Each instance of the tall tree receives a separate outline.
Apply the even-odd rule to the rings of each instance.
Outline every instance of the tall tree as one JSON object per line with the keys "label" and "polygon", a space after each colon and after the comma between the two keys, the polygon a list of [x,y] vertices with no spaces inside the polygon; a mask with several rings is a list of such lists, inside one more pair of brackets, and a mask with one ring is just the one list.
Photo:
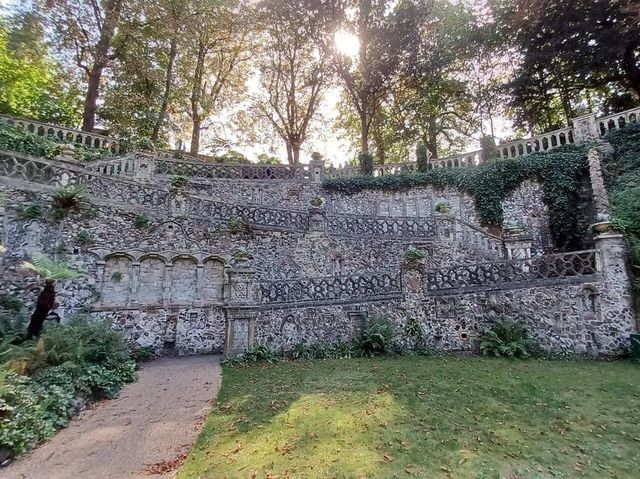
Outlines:
{"label": "tall tree", "polygon": [[248,49],[250,36],[245,16],[240,13],[246,6],[236,0],[191,0],[191,20],[185,32],[188,43],[188,47],[182,67],[182,80],[187,82],[190,90],[188,110],[192,126],[191,133],[190,154],[197,155],[200,149],[202,131],[210,126],[204,123],[212,114],[220,110],[225,99],[225,93],[229,97],[233,93],[244,89],[244,72],[240,69],[249,59]]}
{"label": "tall tree", "polygon": [[[413,49],[419,36],[416,21],[426,13],[418,7],[418,3],[425,8],[427,2],[418,2],[403,0],[393,4],[383,0],[333,0],[320,3],[311,1],[311,11],[318,11],[319,37],[321,47],[331,55],[332,65],[340,80],[360,121],[360,148],[363,153],[368,153],[370,130],[380,104],[393,85],[399,68],[414,53]],[[358,55],[350,56],[336,44],[335,34],[356,37],[358,44]]]}
{"label": "tall tree", "polygon": [[83,131],[93,131],[95,126],[99,95],[104,71],[108,67],[116,55],[112,48],[112,41],[120,25],[126,0],[43,0],[43,4],[55,36],[61,46],[71,51],[76,65],[84,72],[87,84],[84,105],[82,127]]}
{"label": "tall tree", "polygon": [[[556,101],[565,117],[571,117],[573,104],[585,97],[585,92],[593,91],[610,84],[615,84],[640,98],[640,16],[636,0],[492,0],[498,23],[498,30],[502,32],[505,45],[518,47],[522,57],[516,77],[510,86],[516,107],[524,106],[532,111]],[[544,80],[544,87],[538,84]]]}
{"label": "tall tree", "polygon": [[300,149],[307,137],[310,125],[319,107],[323,91],[327,88],[329,75],[326,52],[317,48],[313,40],[313,30],[315,26],[308,16],[300,14],[306,2],[302,0],[287,2],[276,0],[264,0],[258,5],[257,14],[258,38],[261,45],[257,58],[257,67],[261,88],[253,97],[256,110],[271,126],[285,144],[289,164],[298,164],[300,160]]}
{"label": "tall tree", "polygon": [[27,117],[47,122],[53,122],[75,127],[79,120],[79,90],[74,78],[57,65],[48,54],[48,46],[43,33],[42,18],[33,10],[16,11],[10,16],[0,19],[0,113]]}

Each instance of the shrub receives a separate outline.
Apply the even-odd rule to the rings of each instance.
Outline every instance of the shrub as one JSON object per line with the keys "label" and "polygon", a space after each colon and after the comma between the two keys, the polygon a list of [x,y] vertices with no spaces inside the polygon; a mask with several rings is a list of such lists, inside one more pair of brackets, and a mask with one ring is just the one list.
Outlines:
{"label": "shrub", "polygon": [[382,355],[388,352],[391,345],[396,334],[394,324],[384,317],[380,316],[375,318],[372,323],[362,333],[359,344],[363,354],[370,356]]}
{"label": "shrub", "polygon": [[150,346],[139,346],[141,347],[136,347],[131,350],[131,356],[134,361],[139,362],[144,362],[152,359],[156,356],[154,348]]}
{"label": "shrub", "polygon": [[513,357],[526,357],[530,354],[528,350],[531,346],[531,341],[527,329],[520,323],[507,316],[501,315],[492,326],[484,330],[480,337],[480,348],[483,355],[489,355]]}
{"label": "shrub", "polygon": [[231,358],[226,360],[226,363],[234,365],[260,362],[265,361],[270,363],[276,361],[279,357],[278,353],[270,347],[266,345],[259,345],[248,349],[247,351],[239,354]]}
{"label": "shrub", "polygon": [[43,212],[41,205],[34,203],[22,205],[17,208],[17,213],[20,218],[26,220],[36,219],[41,217]]}
{"label": "shrub", "polygon": [[76,237],[76,240],[80,245],[84,246],[88,246],[93,244],[94,242],[93,236],[88,232],[86,231],[80,231]]}
{"label": "shrub", "polygon": [[435,205],[435,211],[438,213],[443,214],[447,214],[450,212],[451,208],[450,204],[446,202],[440,202]]}
{"label": "shrub", "polygon": [[405,335],[409,338],[414,342],[414,346],[422,342],[423,335],[423,331],[422,326],[419,321],[418,321],[413,317],[408,317],[405,327]]}
{"label": "shrub", "polygon": [[142,229],[147,228],[150,224],[150,220],[146,215],[142,214],[136,214],[134,218],[134,227],[138,229]]}
{"label": "shrub", "polygon": [[253,232],[253,228],[251,224],[243,218],[236,216],[231,216],[227,222],[227,229],[230,234],[242,234],[249,235]]}
{"label": "shrub", "polygon": [[405,262],[409,265],[418,265],[426,256],[424,252],[417,249],[413,247],[409,247],[404,254],[404,258]]}
{"label": "shrub", "polygon": [[170,183],[172,188],[178,189],[182,189],[188,187],[189,183],[189,178],[185,176],[181,175],[175,175],[171,177]]}
{"label": "shrub", "polygon": [[374,160],[373,156],[369,153],[363,153],[365,152],[359,154],[358,159],[360,171],[363,175],[373,175]]}
{"label": "shrub", "polygon": [[61,149],[61,145],[54,139],[47,137],[40,137],[24,131],[18,128],[7,125],[0,125],[0,149],[8,150],[26,154],[38,157],[42,157],[52,159],[60,153]]}
{"label": "shrub", "polygon": [[75,184],[71,184],[66,186],[58,188],[53,195],[52,205],[54,209],[59,209],[66,210],[76,208],[85,195],[85,188],[81,185]]}

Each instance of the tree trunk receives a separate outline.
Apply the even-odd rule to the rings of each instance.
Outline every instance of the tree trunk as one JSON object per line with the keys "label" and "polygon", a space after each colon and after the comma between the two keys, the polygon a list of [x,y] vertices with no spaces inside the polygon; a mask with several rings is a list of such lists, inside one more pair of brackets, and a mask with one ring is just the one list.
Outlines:
{"label": "tree trunk", "polygon": [[627,78],[627,82],[630,88],[633,89],[638,98],[640,98],[640,67],[638,64],[633,48],[627,47],[625,50],[623,58],[623,69]]}
{"label": "tree trunk", "polygon": [[104,9],[104,21],[100,32],[100,36],[95,48],[94,62],[88,73],[88,85],[84,105],[82,131],[91,132],[94,130],[97,107],[97,102],[99,95],[101,78],[104,70],[108,65],[109,61],[109,52],[113,36],[120,18],[123,0],[108,0]]}
{"label": "tree trunk", "polygon": [[287,160],[289,165],[293,165],[294,163],[293,149],[291,144],[290,142],[286,142]]}
{"label": "tree trunk", "polygon": [[95,125],[95,120],[97,108],[97,102],[99,95],[100,84],[104,66],[96,64],[88,74],[88,79],[87,90],[84,103],[82,131],[93,132]]}
{"label": "tree trunk", "polygon": [[292,146],[293,160],[293,164],[297,166],[300,162],[300,149],[301,149],[300,145],[294,144]]}
{"label": "tree trunk", "polygon": [[369,134],[369,126],[366,121],[368,121],[366,112],[364,108],[360,114],[361,128],[361,153],[369,153],[369,144],[368,140]]}
{"label": "tree trunk", "polygon": [[175,36],[171,41],[167,68],[162,102],[155,125],[152,132],[151,139],[153,142],[157,142],[162,125],[167,111],[173,78],[173,69],[175,58],[177,54],[177,39]]}
{"label": "tree trunk", "polygon": [[55,296],[54,281],[50,280],[46,280],[43,291],[39,295],[37,300],[36,307],[30,319],[27,330],[27,339],[31,339],[35,337],[39,337],[45,320],[49,312],[53,307],[55,303]]}
{"label": "tree trunk", "polygon": [[199,113],[201,96],[202,96],[202,81],[204,73],[204,64],[206,53],[204,42],[199,42],[198,47],[197,60],[193,79],[191,99],[191,115],[193,124],[190,151],[191,155],[197,155],[199,151],[201,127],[202,120]]}
{"label": "tree trunk", "polygon": [[429,119],[429,125],[424,142],[433,159],[438,158],[437,137],[437,132],[436,123],[434,119]]}

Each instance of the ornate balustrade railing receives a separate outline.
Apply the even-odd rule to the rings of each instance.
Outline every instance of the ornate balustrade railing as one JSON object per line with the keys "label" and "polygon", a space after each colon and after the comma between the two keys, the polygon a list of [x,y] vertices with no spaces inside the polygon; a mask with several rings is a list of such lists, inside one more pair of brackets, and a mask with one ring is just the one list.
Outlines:
{"label": "ornate balustrade railing", "polygon": [[400,272],[383,272],[378,274],[364,275],[354,275],[301,279],[267,281],[260,283],[261,305],[302,305],[312,303],[328,303],[333,304],[360,301],[368,301],[400,298],[402,294],[402,278]]}
{"label": "ornate balustrade railing", "polygon": [[605,135],[610,131],[621,128],[631,123],[635,123],[640,122],[640,107],[628,110],[616,114],[610,115],[596,119],[598,131],[601,136]]}
{"label": "ornate balustrade railing", "polygon": [[505,257],[505,249],[504,242],[502,238],[489,233],[480,228],[456,218],[455,221],[458,225],[458,229],[460,233],[462,242],[482,252],[488,253],[494,256],[502,258]]}
{"label": "ornate balustrade railing", "polygon": [[262,180],[294,179],[292,178],[309,179],[308,165],[271,165],[249,164],[217,163],[211,163],[163,158],[159,157],[155,162],[155,175],[181,175],[193,177],[216,179],[239,179]]}
{"label": "ornate balustrade railing", "polygon": [[62,166],[48,160],[38,159],[21,155],[17,155],[11,152],[0,151],[0,176],[52,186],[63,186],[69,183],[78,182],[78,177],[83,174],[82,168],[75,168],[66,165]]}
{"label": "ornate balustrade railing", "polygon": [[77,130],[57,125],[49,124],[22,118],[13,117],[6,115],[0,115],[0,122],[14,127],[41,137],[53,137],[64,142],[81,144],[89,147],[105,149],[115,153],[119,152],[120,145],[117,139],[102,135]]}
{"label": "ornate balustrade railing", "polygon": [[348,236],[377,237],[393,239],[396,238],[406,238],[433,239],[436,235],[436,228],[434,218],[402,217],[373,217],[354,215],[328,215],[326,218],[326,231],[330,234],[338,236]]}
{"label": "ornate balustrade railing", "polygon": [[470,265],[464,265],[426,270],[424,276],[423,283],[426,291],[434,291],[453,290],[472,287],[487,287],[511,283],[524,283],[540,280],[562,279],[597,274],[596,250],[585,250],[576,252],[548,255],[526,259],[511,260]]}
{"label": "ornate balustrade railing", "polygon": [[198,197],[190,197],[187,199],[189,215],[216,221],[227,221],[233,218],[241,219],[253,226],[292,231],[305,231],[308,229],[309,217],[308,212],[300,210],[268,208],[246,205],[226,203]]}
{"label": "ornate balustrade railing", "polygon": [[515,158],[527,155],[536,152],[543,152],[561,146],[571,144],[575,144],[574,132],[573,128],[564,128],[531,138],[511,141],[499,144],[497,147],[499,152],[500,158]]}

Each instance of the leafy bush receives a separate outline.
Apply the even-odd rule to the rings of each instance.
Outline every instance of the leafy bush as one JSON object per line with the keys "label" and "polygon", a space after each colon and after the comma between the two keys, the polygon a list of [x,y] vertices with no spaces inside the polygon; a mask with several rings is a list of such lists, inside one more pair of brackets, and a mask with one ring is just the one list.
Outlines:
{"label": "leafy bush", "polygon": [[531,343],[527,329],[520,323],[507,316],[501,315],[492,326],[484,330],[480,337],[480,348],[483,355],[489,355],[513,357],[528,357]]}
{"label": "leafy bush", "polygon": [[85,188],[81,185],[72,184],[58,188],[54,193],[52,197],[53,198],[52,205],[54,209],[59,209],[66,210],[76,208],[84,197],[85,193]]}
{"label": "leafy bush", "polygon": [[142,214],[136,214],[134,218],[134,227],[138,229],[142,229],[147,228],[150,224],[150,220],[146,215]]}
{"label": "leafy bush", "polygon": [[185,188],[189,186],[189,178],[185,176],[181,175],[175,175],[171,177],[170,183],[172,188],[179,189]]}
{"label": "leafy bush", "polygon": [[0,149],[13,151],[38,157],[42,157],[52,159],[60,153],[61,149],[61,144],[55,140],[48,137],[40,137],[24,131],[18,128],[7,125],[0,125]]}
{"label": "leafy bush", "polygon": [[250,222],[241,217],[235,216],[231,216],[227,222],[227,229],[229,233],[234,234],[240,234],[249,235],[253,232],[253,228]]}
{"label": "leafy bush", "polygon": [[80,245],[84,246],[88,246],[93,244],[94,242],[93,236],[88,232],[86,231],[80,231],[76,237],[76,240]]}
{"label": "leafy bush", "polygon": [[578,209],[581,178],[587,174],[586,147],[564,146],[545,153],[536,153],[515,159],[506,159],[482,164],[472,168],[438,168],[423,172],[378,176],[366,175],[324,179],[323,188],[351,194],[367,189],[398,190],[405,188],[428,185],[438,189],[451,187],[467,193],[473,198],[482,221],[487,224],[502,225],[503,215],[501,202],[525,180],[532,179],[541,181],[543,188],[543,200],[549,208],[551,228],[556,245],[561,248],[572,249],[580,247],[581,235],[576,213]]}
{"label": "leafy bush", "polygon": [[63,325],[49,324],[38,341],[8,341],[10,328],[5,325],[16,326],[8,320],[4,320],[4,334],[0,342],[0,360],[3,364],[0,368],[0,443],[10,448],[13,454],[20,454],[37,442],[47,438],[58,428],[65,425],[71,416],[75,413],[78,393],[88,400],[115,397],[125,383],[136,380],[136,367],[125,339],[119,332],[112,330],[107,322],[93,321],[78,317]]}
{"label": "leafy bush", "polygon": [[413,247],[409,247],[404,254],[404,258],[405,262],[409,265],[416,265],[420,263],[426,256],[424,252],[417,249]]}
{"label": "leafy bush", "polygon": [[43,212],[42,206],[36,203],[29,204],[21,205],[15,210],[20,218],[25,220],[36,219],[41,217]]}
{"label": "leafy bush", "polygon": [[270,363],[275,361],[279,358],[279,354],[269,346],[263,345],[258,345],[250,348],[246,351],[226,360],[225,362],[234,365],[252,363],[265,361]]}
{"label": "leafy bush", "polygon": [[362,333],[359,344],[363,354],[370,356],[382,355],[388,352],[391,345],[396,335],[395,326],[389,320],[381,316],[373,319],[372,324],[367,327]]}

